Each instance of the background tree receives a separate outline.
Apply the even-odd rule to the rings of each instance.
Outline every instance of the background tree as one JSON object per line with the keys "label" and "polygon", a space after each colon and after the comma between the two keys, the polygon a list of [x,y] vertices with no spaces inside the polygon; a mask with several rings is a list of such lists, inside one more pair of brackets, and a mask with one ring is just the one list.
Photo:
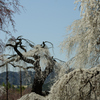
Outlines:
{"label": "background tree", "polygon": [[100,54],[100,0],[75,0],[76,6],[76,8],[79,4],[81,18],[78,20],[76,20],[66,29],[71,32],[65,36],[67,37],[65,39],[61,44],[61,47],[62,51],[66,51],[68,59],[69,57],[72,53],[74,50],[75,56],[75,57],[70,60],[73,61],[74,65],[74,67],[89,67],[89,66],[93,67],[98,64],[100,63],[100,58],[99,60]]}
{"label": "background tree", "polygon": [[[4,66],[7,63],[11,64],[12,66],[17,67],[15,66],[22,68],[26,70],[30,68],[33,68],[35,70],[35,74],[33,83],[32,88],[32,92],[34,92],[41,95],[45,95],[42,92],[42,87],[44,83],[44,82],[48,76],[53,70],[56,62],[52,56],[50,56],[49,48],[48,48],[46,44],[48,42],[46,41],[42,43],[42,44],[34,46],[34,44],[28,40],[23,38],[20,36],[16,39],[11,38],[8,40],[8,44],[7,42],[6,47],[12,47],[16,53],[12,55],[8,55],[7,58],[8,59],[5,59],[3,64],[0,66]],[[26,41],[32,49],[33,50],[31,50],[27,52],[27,50],[26,50],[24,45],[23,44],[24,41]],[[27,65],[26,67],[20,64],[20,65],[18,65],[19,63],[17,62],[22,61],[23,61],[32,65],[32,66]],[[24,51],[20,52],[22,51],[18,49],[22,49]]]}
{"label": "background tree", "polygon": [[[13,18],[15,13],[20,13],[20,12],[19,8],[24,6],[21,6],[19,0],[0,0],[0,34],[2,31],[2,34],[7,34],[12,37],[14,38],[11,33],[11,30],[9,30],[9,26],[12,26],[13,31],[15,32],[16,31],[15,26],[15,22]],[[4,48],[5,44],[1,38],[0,39],[0,52],[1,54],[4,50]]]}

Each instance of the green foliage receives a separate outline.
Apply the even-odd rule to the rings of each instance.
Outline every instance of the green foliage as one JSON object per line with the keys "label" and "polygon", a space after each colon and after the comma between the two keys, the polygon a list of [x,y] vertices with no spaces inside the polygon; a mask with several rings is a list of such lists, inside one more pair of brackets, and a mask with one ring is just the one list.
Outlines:
{"label": "green foliage", "polygon": [[[18,85],[18,88],[15,89],[18,91],[20,91],[20,87]],[[26,89],[23,85],[21,88],[22,88],[22,91]]]}
{"label": "green foliage", "polygon": [[6,87],[4,86],[6,86],[4,82],[3,81],[2,86]]}
{"label": "green foliage", "polygon": [[[8,89],[11,89],[9,88],[14,87],[14,85],[11,85],[8,81]],[[6,88],[7,85],[3,82],[2,85],[3,86]]]}
{"label": "green foliage", "polygon": [[8,89],[12,88],[11,87],[11,85],[8,81]]}
{"label": "green foliage", "polygon": [[25,88],[26,87],[22,86],[22,90],[25,90]]}
{"label": "green foliage", "polygon": [[14,85],[12,85],[12,89],[15,89]]}

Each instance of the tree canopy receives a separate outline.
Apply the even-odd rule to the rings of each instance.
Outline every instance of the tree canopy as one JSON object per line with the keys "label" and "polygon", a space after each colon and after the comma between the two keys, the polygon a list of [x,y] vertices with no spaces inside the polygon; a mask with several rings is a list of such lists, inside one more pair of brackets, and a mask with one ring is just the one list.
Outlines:
{"label": "tree canopy", "polygon": [[67,29],[67,31],[71,31],[66,35],[66,37],[62,43],[61,44],[61,48],[63,52],[64,50],[67,54],[68,59],[71,54],[72,54],[73,50],[75,53],[75,57],[73,59],[74,67],[85,67],[89,66],[93,67],[99,63],[100,63],[100,58],[99,60],[100,52],[100,1],[98,0],[75,0],[76,7],[76,9],[78,5],[79,7],[80,12],[80,16],[81,18],[79,19],[74,21]]}
{"label": "tree canopy", "polygon": [[[10,51],[12,47],[12,49],[16,52],[15,53],[10,55],[11,54],[3,54],[2,57],[3,57],[2,60],[3,63],[0,66],[0,67],[4,67],[4,65],[9,64],[13,66],[14,67],[18,67],[23,69],[27,71],[27,70],[31,68],[32,69],[34,69],[35,73],[34,79],[32,87],[32,92],[34,92],[41,95],[45,95],[43,94],[42,93],[42,87],[44,83],[44,82],[50,73],[53,72],[54,68],[56,65],[56,60],[52,57],[54,56],[51,56],[49,51],[49,47],[47,47],[46,43],[50,43],[51,45],[50,49],[54,45],[50,42],[46,41],[45,40],[42,44],[36,45],[34,43],[27,39],[25,39],[21,36],[20,36],[18,37],[14,39],[15,38],[10,38],[7,43],[6,46],[6,47],[10,47]],[[31,48],[31,50],[27,51],[26,46],[25,48],[24,42],[28,43],[28,44]],[[25,63],[26,63],[26,66],[22,64]]]}
{"label": "tree canopy", "polygon": [[[14,17],[15,13],[20,13],[20,12],[19,8],[24,6],[21,6],[19,0],[0,0],[0,33],[3,33],[1,34],[5,33],[12,37],[13,37],[11,33],[12,33],[10,28],[12,28],[14,32],[16,31]],[[0,39],[0,55],[4,50],[4,48],[5,44],[1,38]]]}
{"label": "tree canopy", "polygon": [[0,0],[0,30],[7,33],[11,33],[10,32],[8,29],[10,24],[12,25],[14,32],[15,30],[15,22],[13,18],[15,13],[19,13],[20,12],[19,7],[21,6],[22,7],[20,4],[19,0]]}

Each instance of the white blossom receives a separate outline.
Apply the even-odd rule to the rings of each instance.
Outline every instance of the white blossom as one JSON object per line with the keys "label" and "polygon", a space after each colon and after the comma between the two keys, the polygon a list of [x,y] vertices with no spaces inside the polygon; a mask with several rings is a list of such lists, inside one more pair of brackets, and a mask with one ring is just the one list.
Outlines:
{"label": "white blossom", "polygon": [[[96,66],[94,65],[99,63],[95,63],[96,60],[99,56],[100,50],[97,51],[96,48],[97,50],[96,46],[97,48],[97,41],[96,43],[98,36],[99,38],[100,32],[100,1],[98,0],[75,0],[75,4],[77,5],[80,4],[80,17],[82,17],[78,20],[76,20],[66,29],[70,31],[72,31],[67,35],[66,36],[66,37],[64,41],[62,42],[60,46],[61,46],[62,51],[66,51],[67,55],[66,55],[69,59],[69,57],[73,51],[76,52],[76,57],[74,67],[86,67],[86,64],[91,64],[91,67]],[[92,61],[93,60],[95,61]]]}

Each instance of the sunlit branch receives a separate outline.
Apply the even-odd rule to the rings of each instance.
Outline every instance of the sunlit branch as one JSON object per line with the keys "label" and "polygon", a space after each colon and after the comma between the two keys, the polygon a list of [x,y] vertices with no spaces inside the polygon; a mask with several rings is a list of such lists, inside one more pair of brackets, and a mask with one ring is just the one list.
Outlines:
{"label": "sunlit branch", "polygon": [[[7,63],[13,62],[15,59],[10,59],[10,60],[7,60],[7,59],[3,61],[6,61],[5,63],[2,64],[2,65],[0,65],[0,67],[4,67]],[[7,60],[7,61],[6,60]]]}
{"label": "sunlit branch", "polygon": [[18,67],[24,69],[24,70],[32,68],[30,69],[34,69],[34,67],[32,66],[26,67],[26,68],[22,66],[18,65],[14,65],[13,63],[8,63],[10,64],[14,67]]}

